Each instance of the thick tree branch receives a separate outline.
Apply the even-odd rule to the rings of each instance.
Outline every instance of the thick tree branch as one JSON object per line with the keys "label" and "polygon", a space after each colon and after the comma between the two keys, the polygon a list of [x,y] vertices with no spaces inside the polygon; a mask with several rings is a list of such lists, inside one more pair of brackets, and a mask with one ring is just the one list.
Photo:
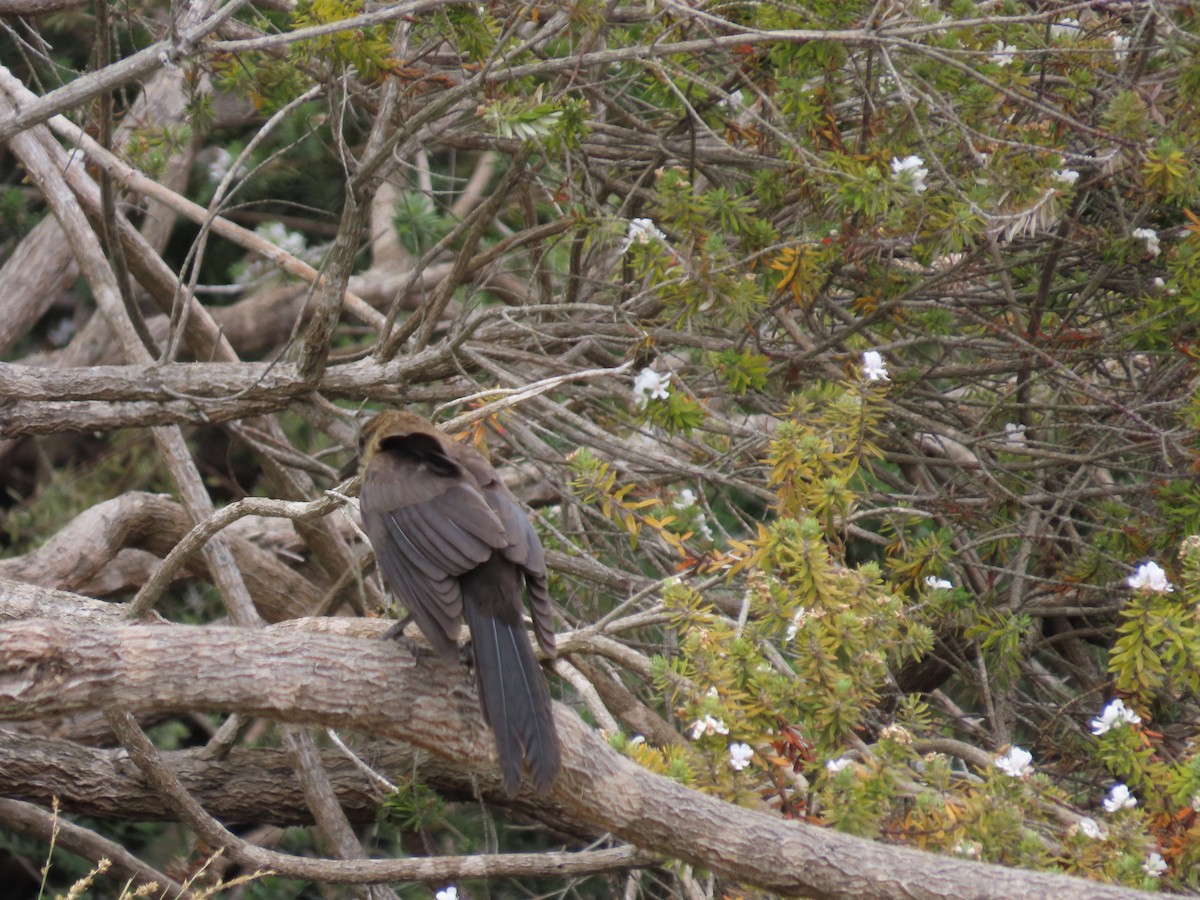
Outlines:
{"label": "thick tree branch", "polygon": [[[181,506],[165,495],[130,492],[85,510],[37,549],[22,556],[0,561],[0,577],[51,587],[77,590],[91,583],[124,549],[137,548],[165,558],[188,532],[188,518]],[[222,535],[263,617],[271,622],[313,612],[321,601],[322,591],[269,552],[247,540],[226,534]],[[191,566],[205,568],[212,577],[206,557],[201,553],[191,558]],[[238,514],[236,508],[222,515],[230,521]]]}
{"label": "thick tree branch", "polygon": [[[384,642],[311,632],[298,623],[264,630],[132,626],[98,629],[39,620],[0,625],[0,715],[14,721],[97,707],[146,713],[187,710],[229,711],[357,730],[407,741],[472,776],[496,782],[493,749],[461,670],[437,661],[430,652]],[[764,888],[814,896],[991,898],[1038,895],[1100,899],[1137,896],[1134,892],[1058,876],[1002,869],[875,843],[740,809],[646,772],[614,752],[573,715],[560,708],[558,716],[565,770],[547,800],[627,841]],[[325,863],[347,873],[364,863]],[[325,619],[322,628],[342,627]]]}
{"label": "thick tree branch", "polygon": [[[64,740],[8,730],[0,731],[0,795],[47,805],[58,796],[66,810],[99,818],[144,821],[172,820],[175,816],[129,765],[125,752],[119,749],[95,748]],[[170,769],[211,814],[232,825],[269,824],[287,827],[312,824],[313,816],[298,785],[295,771],[285,752],[276,748],[234,749],[224,757],[213,759],[204,750],[182,750],[164,754]],[[355,822],[373,822],[380,799],[379,791],[340,750],[322,750],[320,755],[343,811]],[[404,744],[374,741],[358,750],[377,769],[390,775],[412,769],[414,753]]]}

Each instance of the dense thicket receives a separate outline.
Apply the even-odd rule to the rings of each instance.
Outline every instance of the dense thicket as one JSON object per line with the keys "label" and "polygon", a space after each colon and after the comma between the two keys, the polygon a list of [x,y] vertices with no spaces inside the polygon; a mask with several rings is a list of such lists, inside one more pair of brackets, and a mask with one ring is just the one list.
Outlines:
{"label": "dense thicket", "polygon": [[[6,545],[0,579],[0,820],[10,869],[37,869],[56,804],[83,819],[60,831],[56,846],[179,894],[262,868],[279,872],[234,889],[265,896],[349,881],[380,897],[418,881],[442,889],[712,896],[735,890],[858,896],[1102,896],[1100,884],[1191,891],[1199,886],[1200,493],[1196,490],[1196,323],[1200,321],[1199,26],[1191,4],[1096,2],[571,3],[335,0],[123,5],[0,0],[0,448]],[[337,470],[352,458],[360,416],[389,405],[416,408],[487,452],[531,511],[549,556],[560,635],[555,671],[566,772],[551,798],[505,801],[466,677],[412,647],[378,643],[389,607]],[[68,885],[88,869],[55,852],[50,883]]]}

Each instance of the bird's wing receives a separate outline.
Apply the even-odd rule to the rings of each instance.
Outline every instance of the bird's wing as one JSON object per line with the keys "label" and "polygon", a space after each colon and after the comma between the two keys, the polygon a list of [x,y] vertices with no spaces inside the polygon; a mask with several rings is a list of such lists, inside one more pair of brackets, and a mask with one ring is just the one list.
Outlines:
{"label": "bird's wing", "polygon": [[440,475],[407,459],[385,452],[378,453],[366,468],[360,506],[365,527],[386,580],[433,645],[446,656],[453,655],[462,614],[462,598],[458,577],[487,561],[494,552],[508,547],[506,528],[471,481]]}
{"label": "bird's wing", "polygon": [[545,557],[540,540],[529,518],[516,499],[497,477],[493,468],[480,458],[486,468],[482,468],[467,453],[463,461],[467,469],[475,478],[488,505],[503,525],[507,545],[503,551],[505,558],[521,568],[529,595],[532,620],[539,645],[550,655],[554,655],[556,643],[553,621],[553,609],[548,590]]}

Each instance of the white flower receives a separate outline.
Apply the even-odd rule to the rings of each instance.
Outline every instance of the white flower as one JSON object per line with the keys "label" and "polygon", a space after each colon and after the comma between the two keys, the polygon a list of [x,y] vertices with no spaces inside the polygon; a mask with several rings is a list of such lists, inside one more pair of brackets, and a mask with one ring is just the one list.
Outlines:
{"label": "white flower", "polygon": [[803,607],[800,607],[793,616],[791,622],[786,631],[785,636],[785,640],[789,642],[795,639],[798,632],[799,626],[807,614],[807,610]]}
{"label": "white flower", "polygon": [[458,895],[457,888],[453,886],[450,886],[436,892],[435,896],[435,900],[458,900]]}
{"label": "white flower", "polygon": [[946,579],[939,578],[933,575],[925,577],[925,584],[932,589],[953,589],[953,583]]}
{"label": "white flower", "polygon": [[1087,837],[1094,840],[1099,840],[1104,838],[1106,833],[1102,825],[1089,817],[1079,819],[1078,826],[1079,831]]}
{"label": "white flower", "polygon": [[997,40],[993,48],[994,52],[988,59],[989,62],[1002,66],[1007,66],[1012,62],[1013,54],[1017,51],[1015,47],[1005,44],[1003,40]]}
{"label": "white flower", "polygon": [[737,771],[745,769],[750,763],[753,752],[752,748],[746,743],[738,742],[730,745],[728,749],[730,767]]}
{"label": "white flower", "polygon": [[1146,589],[1156,592],[1171,592],[1175,589],[1167,581],[1165,571],[1156,563],[1152,561],[1141,564],[1135,573],[1127,579],[1129,587],[1135,590]]}
{"label": "white flower", "polygon": [[684,488],[679,493],[672,506],[678,509],[684,509],[692,507],[696,505],[696,497],[693,491],[688,488]]}
{"label": "white flower", "polygon": [[1058,23],[1051,26],[1050,31],[1051,39],[1060,38],[1069,38],[1073,39],[1080,35],[1080,28],[1078,20],[1071,18],[1064,18]]}
{"label": "white flower", "polygon": [[636,734],[630,741],[630,747],[646,744],[646,740],[645,736],[641,734]]}
{"label": "white flower", "polygon": [[995,765],[1011,777],[1024,777],[1032,772],[1032,754],[1024,749],[1013,745],[1005,755],[998,757],[994,760]]}
{"label": "white flower", "polygon": [[[204,149],[197,157],[198,161],[206,167],[206,177],[209,183],[216,185],[222,181],[233,167],[235,158],[234,154],[224,147],[216,146]],[[234,174],[234,178],[243,180],[250,172],[244,164],[239,164]]]}
{"label": "white flower", "polygon": [[1156,291],[1161,291],[1165,289],[1166,285],[1165,279],[1161,277],[1156,277],[1151,280],[1152,285]]}
{"label": "white flower", "polygon": [[260,224],[255,230],[255,233],[293,256],[300,256],[306,248],[306,239],[303,233],[289,230],[283,223],[276,221]]}
{"label": "white flower", "polygon": [[981,846],[978,842],[964,841],[958,844],[953,848],[953,852],[961,856],[974,859],[979,859],[981,852]]}
{"label": "white flower", "polygon": [[1078,171],[1071,169],[1062,169],[1054,171],[1050,177],[1055,181],[1066,186],[1070,186],[1074,185],[1080,176]]}
{"label": "white flower", "polygon": [[898,158],[893,158],[891,165],[894,180],[902,182],[909,181],[914,192],[919,194],[928,190],[924,180],[928,175],[928,169],[923,168],[924,162],[922,158],[914,155],[910,155],[902,160]]}
{"label": "white flower", "polygon": [[691,731],[691,740],[697,740],[704,735],[723,734],[728,734],[728,728],[721,720],[717,719],[710,715],[706,715],[703,719],[698,719],[692,724]]}
{"label": "white flower", "polygon": [[679,493],[677,497],[672,503],[672,508],[683,510],[697,508],[695,516],[696,522],[696,530],[707,540],[713,540],[713,533],[698,505],[698,499],[692,489],[684,488]]}
{"label": "white flower", "polygon": [[1118,62],[1124,60],[1128,54],[1128,49],[1130,41],[1127,36],[1113,33],[1109,39],[1114,51],[1114,57]]}
{"label": "white flower", "polygon": [[1167,870],[1167,864],[1158,852],[1152,852],[1143,864],[1143,870],[1148,876],[1156,878],[1160,877]]}
{"label": "white flower", "polygon": [[654,240],[665,242],[666,236],[654,223],[652,219],[646,218],[635,218],[629,222],[626,236],[619,249],[620,254],[624,254],[634,242],[644,245]]}
{"label": "white flower", "polygon": [[1113,728],[1125,723],[1138,724],[1143,720],[1137,714],[1127,708],[1121,699],[1117,698],[1110,702],[1102,711],[1100,716],[1091,720],[1092,732],[1095,736],[1103,735]]}
{"label": "white flower", "polygon": [[1146,228],[1139,228],[1132,231],[1131,235],[1134,239],[1144,241],[1146,245],[1146,249],[1149,254],[1154,257],[1159,256],[1161,249],[1157,233],[1154,229]]}
{"label": "white flower", "polygon": [[1024,444],[1026,440],[1026,427],[1024,424],[1006,423],[1005,427],[1006,437],[1006,441],[1010,444],[1017,445]]}
{"label": "white flower", "polygon": [[1103,801],[1104,808],[1110,813],[1115,813],[1123,809],[1136,807],[1137,799],[1131,796],[1128,787],[1122,783],[1117,783],[1111,789],[1108,796]]}
{"label": "white flower", "polygon": [[213,150],[212,158],[207,167],[207,178],[210,183],[219,184],[233,164],[233,155],[223,147],[218,147]]}
{"label": "white flower", "polygon": [[880,353],[874,350],[863,352],[862,360],[864,377],[869,381],[874,381],[878,380],[889,381],[889,375],[886,365]]}
{"label": "white flower", "polygon": [[[307,240],[302,232],[290,230],[279,221],[263,222],[255,228],[254,234],[293,257],[304,258],[307,250]],[[235,278],[237,284],[250,284],[270,274],[276,264],[274,255],[266,251],[265,258],[252,260],[239,266]],[[242,172],[240,166],[237,176],[241,177]]]}
{"label": "white flower", "polygon": [[660,375],[651,368],[647,367],[642,369],[634,379],[633,388],[634,399],[639,407],[644,407],[650,399],[667,399],[669,395],[669,383],[672,376],[670,372]]}
{"label": "white flower", "polygon": [[912,745],[913,737],[910,731],[903,726],[895,723],[893,723],[884,727],[880,732],[879,736],[881,740],[890,741],[902,746]]}
{"label": "white flower", "polygon": [[70,317],[66,317],[61,319],[47,330],[46,336],[51,345],[56,348],[60,348],[66,346],[75,334],[76,330],[74,319]]}
{"label": "white flower", "polygon": [[739,113],[746,108],[746,104],[744,100],[743,93],[739,88],[729,93],[727,97],[722,98],[721,103],[728,111],[734,114]]}
{"label": "white flower", "polygon": [[827,761],[826,768],[831,774],[835,774],[852,765],[852,760],[846,757],[840,757]]}

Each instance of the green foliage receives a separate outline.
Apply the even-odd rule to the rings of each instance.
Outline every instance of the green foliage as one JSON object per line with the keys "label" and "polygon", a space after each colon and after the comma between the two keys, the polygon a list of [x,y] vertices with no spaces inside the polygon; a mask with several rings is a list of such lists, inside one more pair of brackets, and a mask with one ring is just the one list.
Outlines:
{"label": "green foliage", "polygon": [[742,395],[751,390],[762,390],[766,388],[769,371],[769,359],[763,355],[750,352],[729,349],[713,355],[713,363],[719,376],[725,381],[730,392],[736,395]]}
{"label": "green foliage", "polygon": [[[920,658],[932,647],[932,630],[907,613],[905,600],[885,582],[874,562],[850,568],[817,520],[781,518],[746,542],[732,542],[731,571],[740,575],[747,586],[743,601],[750,616],[743,626],[712,612],[701,595],[677,585],[664,593],[663,604],[673,612],[680,633],[679,654],[659,677],[660,687],[672,693],[706,764],[696,777],[738,798],[747,774],[732,768],[725,758],[728,741],[744,741],[756,748],[777,744],[772,760],[783,750],[770,736],[781,723],[801,734],[822,758],[834,755],[862,728],[868,711],[876,704],[894,666]],[[810,492],[792,484],[826,484],[839,478],[834,472],[864,459],[866,443],[844,434],[845,455],[804,451],[823,444],[814,433],[822,424],[798,419],[778,424],[771,457],[772,483],[781,487],[780,508],[786,513],[802,508]],[[831,799],[829,814],[855,833],[875,833],[878,812],[891,798],[888,779],[864,785],[869,795],[850,807]],[[859,782],[839,775],[836,791],[855,789]],[[832,389],[828,409],[844,412],[857,404],[839,405]],[[860,428],[871,417],[857,414],[842,424]],[[919,704],[908,707],[915,721],[922,720]],[[684,683],[691,683],[694,693],[680,691]]]}
{"label": "green foliage", "polygon": [[130,163],[152,178],[160,176],[171,157],[175,156],[192,140],[193,134],[191,126],[181,125],[177,127],[147,128],[133,130],[124,148],[124,152]]}
{"label": "green foliage", "polygon": [[[382,25],[363,28],[349,27],[291,43],[284,58],[265,52],[253,52],[227,56],[216,55],[211,62],[220,89],[246,96],[259,110],[267,114],[275,112],[298,98],[318,80],[335,76],[339,72],[350,70],[367,79],[376,80],[388,74],[395,66],[387,31]],[[363,7],[363,0],[304,0],[295,9],[285,27],[295,30],[347,21],[360,14]],[[263,28],[271,28],[272,24],[263,18],[259,23]]]}
{"label": "green foliage", "polygon": [[271,54],[250,52],[246,54],[213,57],[211,63],[216,84],[223,91],[247,97],[257,110],[269,115],[284,107],[304,93],[314,83],[311,73],[291,59],[281,59]]}
{"label": "green foliage", "polygon": [[886,820],[896,797],[895,786],[891,779],[852,764],[841,770],[827,776],[820,792],[822,821],[840,831],[864,837],[874,838],[880,836],[880,823]]}
{"label": "green foliage", "polygon": [[470,60],[476,63],[481,63],[492,54],[496,46],[496,40],[500,32],[500,24],[488,8],[478,4],[444,6],[439,10],[449,28],[441,35],[449,40]]}
{"label": "green foliage", "polygon": [[565,98],[543,101],[543,88],[539,85],[530,96],[516,96],[500,97],[480,105],[478,112],[488,130],[497,137],[536,143],[548,152],[577,147],[587,132],[587,107],[579,101]]}
{"label": "green foliage", "polygon": [[704,409],[697,401],[682,390],[673,389],[665,399],[649,399],[642,408],[643,419],[646,423],[660,428],[669,434],[681,433],[688,434],[703,424],[706,415]]}
{"label": "green foliage", "polygon": [[216,113],[211,92],[199,89],[201,84],[200,79],[193,73],[189,71],[186,75],[184,83],[187,113],[186,120],[194,131],[200,134],[206,134],[216,120]]}
{"label": "green foliage", "polygon": [[794,397],[789,410],[790,419],[780,424],[771,441],[768,460],[772,469],[767,483],[778,492],[780,513],[791,516],[815,515],[826,523],[829,535],[836,532],[835,518],[851,513],[857,501],[852,485],[864,460],[879,457],[882,451],[871,441],[879,426],[879,407],[873,403],[870,389],[846,385],[815,387],[805,394]]}
{"label": "green foliage", "polygon": [[540,98],[513,97],[496,100],[481,107],[480,113],[487,127],[499,137],[533,141],[550,136],[563,118],[563,111],[551,103],[540,102]]}
{"label": "green foliage", "polygon": [[9,555],[18,555],[36,547],[75,516],[97,504],[131,490],[169,491],[169,484],[161,479],[152,443],[143,434],[118,432],[113,435],[92,462],[78,468],[65,467],[54,474],[35,496],[24,500],[12,490],[8,491],[9,499],[20,503],[8,511],[4,523]]}
{"label": "green foliage", "polygon": [[900,199],[899,185],[889,178],[880,161],[837,154],[831,154],[828,161],[836,170],[828,190],[827,201],[839,216],[865,216],[873,219],[884,215],[894,201]]}
{"label": "green foliage", "polygon": [[902,530],[903,540],[898,540],[890,544],[887,549],[886,567],[892,580],[908,589],[917,590],[928,577],[937,577],[945,572],[952,559],[952,544],[953,536],[947,529],[941,528],[930,531]]}
{"label": "green foliage", "polygon": [[1117,638],[1110,656],[1110,670],[1114,676],[1117,690],[1135,698],[1139,705],[1146,705],[1157,692],[1164,690],[1171,694],[1195,694],[1200,686],[1200,640],[1194,610],[1181,606],[1177,600],[1166,593],[1144,591],[1136,593],[1121,611],[1121,620],[1116,629]]}
{"label": "green foliage", "polygon": [[1146,105],[1134,91],[1121,91],[1114,96],[1104,114],[1104,125],[1106,129],[1131,141],[1144,141],[1149,123]]}
{"label": "green foliage", "polygon": [[1184,203],[1191,201],[1195,195],[1195,179],[1191,175],[1191,166],[1186,153],[1168,139],[1162,139],[1154,150],[1146,153],[1145,162],[1142,167],[1142,176],[1148,189],[1161,195],[1167,202]]}
{"label": "green foliage", "polygon": [[[293,63],[297,65],[318,64],[335,69],[352,67],[358,74],[367,79],[377,79],[389,70],[392,64],[390,43],[385,29],[379,25],[365,28],[348,28],[321,35],[293,45]],[[300,29],[344,21],[362,13],[364,6],[363,0],[303,0],[296,6],[292,27]]]}
{"label": "green foliage", "polygon": [[454,223],[450,218],[440,213],[428,197],[416,191],[405,191],[398,197],[393,218],[393,225],[402,242],[408,251],[418,257],[425,252],[453,229]]}
{"label": "green foliage", "polygon": [[[1153,885],[1144,865],[1153,834],[1195,798],[1200,769],[1194,754],[1168,765],[1140,725],[1122,724],[1099,735],[1084,753],[1108,786],[1118,781],[1139,795],[1140,806],[1087,826],[1104,835],[1095,839],[1072,827],[1060,852],[1044,837],[1055,825],[1055,810],[1076,800],[1034,766],[1006,772],[995,760],[981,770],[983,781],[964,780],[947,757],[916,749],[939,732],[939,716],[917,695],[901,695],[893,722],[879,733],[868,757],[856,752],[827,770],[823,761],[842,757],[862,733],[896,672],[934,648],[933,622],[959,621],[964,636],[976,640],[993,690],[1014,690],[1021,683],[1035,622],[1027,613],[975,609],[961,589],[924,583],[953,563],[953,533],[924,527],[919,520],[892,522],[904,539],[889,554],[887,582],[874,562],[848,566],[837,523],[852,515],[880,453],[867,436],[878,427],[879,392],[852,383],[815,386],[791,403],[793,418],[777,423],[767,457],[781,517],[748,540],[732,542],[723,561],[745,586],[745,617],[737,623],[716,611],[701,594],[675,583],[662,596],[679,636],[677,657],[658,660],[655,684],[669,696],[693,743],[688,767],[694,784],[737,803],[786,780],[785,768],[806,772],[809,791],[781,797],[782,807],[802,809],[834,828],[869,837],[900,834],[915,846],[1033,868],[1101,872],[1105,878],[1131,885]],[[1167,592],[1142,591],[1124,606],[1110,663],[1116,690],[1145,712],[1164,694],[1194,696],[1200,664],[1192,605]],[[1200,541],[1185,548],[1183,589],[1200,591]],[[744,742],[755,750],[749,767],[735,770],[731,750]],[[1176,860],[1200,855],[1185,841],[1174,850]]]}
{"label": "green foliage", "polygon": [[378,818],[382,821],[389,821],[406,830],[413,831],[434,827],[440,824],[445,817],[446,809],[446,802],[439,794],[415,779],[409,779],[398,783],[395,791],[385,796],[377,812]]}
{"label": "green foliage", "polygon": [[28,201],[22,191],[16,188],[7,188],[0,191],[0,229],[10,235],[15,236],[23,235],[33,227],[41,217],[33,212],[29,207]]}
{"label": "green foliage", "polygon": [[1021,641],[1031,630],[1033,622],[1026,615],[1013,615],[1005,611],[998,611],[994,613],[983,613],[975,624],[965,630],[967,637],[979,639],[981,649],[987,656],[990,674],[1001,687],[1011,687],[1016,683],[1020,674],[1019,664],[1023,655],[1020,648]]}
{"label": "green foliage", "polygon": [[616,469],[586,448],[581,448],[572,454],[569,460],[572,477],[569,486],[583,504],[598,507],[603,517],[616,523],[628,533],[632,549],[636,548],[638,538],[644,523],[638,512],[658,503],[653,499],[634,500],[628,499],[636,486],[632,483],[618,486]]}
{"label": "green foliage", "polygon": [[718,187],[704,193],[701,198],[701,207],[709,218],[721,232],[738,234],[746,230],[750,224],[750,217],[753,212],[753,205],[747,198],[735,195],[724,188]]}

